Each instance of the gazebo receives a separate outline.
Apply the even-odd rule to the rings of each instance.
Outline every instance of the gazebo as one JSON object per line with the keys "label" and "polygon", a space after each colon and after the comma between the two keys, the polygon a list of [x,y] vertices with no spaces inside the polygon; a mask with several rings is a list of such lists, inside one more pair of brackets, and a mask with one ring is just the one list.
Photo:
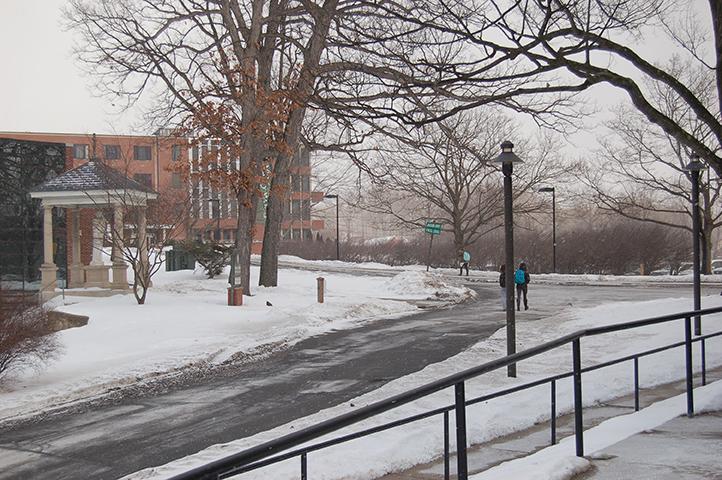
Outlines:
{"label": "gazebo", "polygon": [[[127,267],[121,252],[124,226],[123,212],[130,208],[137,210],[138,244],[144,251],[138,256],[147,262],[147,244],[146,211],[147,201],[157,198],[158,194],[152,189],[130,178],[97,160],[91,160],[84,164],[50,179],[32,190],[30,196],[41,200],[43,212],[43,234],[44,260],[41,266],[41,299],[46,300],[54,296],[57,283],[57,267],[53,260],[52,210],[55,206],[73,212],[70,228],[72,262],[69,266],[69,288],[98,287],[105,289],[128,290]],[[80,211],[87,208],[97,210],[92,222],[92,259],[88,265],[82,264],[80,216]],[[111,265],[105,265],[102,255],[103,240],[106,229],[106,220],[100,209],[112,208],[113,216]],[[109,275],[111,267],[113,273],[111,282]]]}

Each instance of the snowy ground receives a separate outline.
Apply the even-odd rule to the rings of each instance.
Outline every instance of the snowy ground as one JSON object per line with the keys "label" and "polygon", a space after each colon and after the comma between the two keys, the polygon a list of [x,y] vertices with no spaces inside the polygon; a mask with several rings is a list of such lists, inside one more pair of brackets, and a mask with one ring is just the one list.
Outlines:
{"label": "snowy ground", "polygon": [[[538,273],[531,272],[532,283],[537,282],[560,284],[612,285],[641,284],[690,284],[694,278],[691,274],[679,275],[617,275]],[[388,273],[402,271],[426,271],[426,265],[404,265],[394,266],[373,262],[357,263],[329,260],[307,260],[294,256],[284,255],[279,257],[279,261],[287,266],[296,266],[302,268],[311,268],[349,270],[373,273]],[[499,273],[495,271],[481,270],[470,268],[470,276],[472,280],[494,283],[498,281]],[[701,275],[701,281],[705,284],[722,284],[722,275]],[[459,272],[459,268],[439,268],[431,267],[432,272],[456,276]]]}
{"label": "snowy ground", "polygon": [[[86,400],[124,386],[178,371],[189,366],[220,363],[235,357],[258,355],[292,344],[302,339],[331,330],[347,328],[382,317],[405,315],[419,310],[405,300],[440,299],[446,302],[458,302],[475,293],[438,275],[421,272],[402,272],[394,278],[366,276],[358,277],[334,273],[322,274],[326,279],[326,300],[324,304],[316,304],[316,272],[280,270],[278,288],[255,288],[253,297],[244,297],[244,307],[230,307],[226,305],[227,274],[211,281],[199,271],[160,272],[153,278],[154,286],[149,292],[146,305],[138,306],[131,294],[100,298],[72,296],[72,290],[52,301],[60,311],[89,316],[89,325],[57,333],[62,347],[62,354],[42,372],[24,371],[0,388],[0,420],[14,419],[72,403],[80,399]],[[258,269],[253,267],[252,274],[257,284]]]}
{"label": "snowy ground", "polygon": [[[309,479],[366,479],[401,470],[438,458],[442,454],[443,436],[441,418],[433,418],[309,454]],[[215,446],[167,465],[129,475],[127,479],[161,479],[300,429],[503,355],[505,350],[505,330],[500,330],[489,339],[452,358],[386,384],[382,388],[346,403],[262,433],[227,444]],[[559,316],[528,322],[520,321],[517,328],[519,350],[583,328],[650,317],[689,309],[689,298],[630,303],[618,303],[583,309],[569,309]],[[467,414],[469,442],[479,443],[519,430],[549,418],[549,389],[547,385],[469,407]],[[582,339],[582,365],[588,365],[683,339],[683,321]],[[561,348],[518,364],[518,379],[510,379],[500,370],[468,382],[466,389],[468,398],[571,369],[571,348]],[[504,470],[478,478],[563,478],[583,467],[574,456],[574,443],[562,442],[552,453],[532,460],[533,470],[512,468],[513,476]],[[584,405],[590,405],[630,393],[632,389],[632,367],[631,362],[584,374]],[[684,412],[684,402],[677,399],[658,407],[641,420],[618,420],[631,428],[605,427],[590,434],[587,453],[591,454],[614,440],[633,434],[636,426],[643,429]],[[684,378],[683,351],[676,349],[640,360],[640,384],[644,387]],[[333,434],[330,438],[453,403],[453,391],[444,391]],[[244,479],[298,479],[299,460],[295,458],[277,465],[243,475]],[[571,381],[562,381],[557,384],[557,412],[564,413],[572,410]],[[722,366],[722,341],[719,337],[707,343],[707,367]],[[708,406],[718,404],[722,389],[717,383],[706,388],[707,392],[697,397]],[[705,331],[710,332],[722,329],[722,314],[704,319]],[[722,296],[703,297],[703,307],[722,306]],[[700,353],[695,349],[696,362]]]}

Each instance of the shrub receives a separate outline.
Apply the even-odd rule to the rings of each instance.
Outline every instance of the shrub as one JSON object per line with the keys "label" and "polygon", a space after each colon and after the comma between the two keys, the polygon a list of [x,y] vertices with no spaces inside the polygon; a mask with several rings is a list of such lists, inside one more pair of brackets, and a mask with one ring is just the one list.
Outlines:
{"label": "shrub", "polygon": [[229,265],[233,247],[219,243],[198,241],[186,241],[179,244],[180,248],[188,252],[195,257],[195,259],[204,269],[204,271],[208,278],[213,278],[222,273],[225,266]]}
{"label": "shrub", "polygon": [[4,381],[10,372],[27,368],[40,368],[56,357],[59,352],[59,345],[55,336],[46,310],[39,306],[31,304],[25,301],[17,302],[9,302],[6,295],[2,295],[0,302],[0,383]]}

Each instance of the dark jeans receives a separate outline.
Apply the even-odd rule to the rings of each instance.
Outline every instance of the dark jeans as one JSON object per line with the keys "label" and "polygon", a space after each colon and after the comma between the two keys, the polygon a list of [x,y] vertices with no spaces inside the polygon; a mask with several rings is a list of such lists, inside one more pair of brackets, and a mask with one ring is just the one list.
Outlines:
{"label": "dark jeans", "polygon": [[461,276],[464,270],[465,268],[466,270],[466,276],[469,276],[469,266],[468,262],[462,262],[460,266],[460,271],[459,275]]}
{"label": "dark jeans", "polygon": [[520,310],[520,305],[523,293],[523,299],[525,310],[528,309],[527,294],[528,287],[527,284],[516,284],[516,296],[517,310]]}

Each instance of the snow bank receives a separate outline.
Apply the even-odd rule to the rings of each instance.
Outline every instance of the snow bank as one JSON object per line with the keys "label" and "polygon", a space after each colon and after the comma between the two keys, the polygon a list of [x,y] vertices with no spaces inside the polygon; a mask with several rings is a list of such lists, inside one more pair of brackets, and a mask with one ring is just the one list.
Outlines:
{"label": "snow bank", "polygon": [[448,277],[437,273],[431,273],[419,271],[407,271],[399,274],[387,281],[384,285],[388,292],[395,294],[412,297],[420,297],[428,299],[440,299],[460,301],[474,297],[477,293],[462,285],[456,285],[452,284]]}
{"label": "snow bank", "polygon": [[[309,477],[323,480],[374,478],[439,458],[443,451],[443,424],[439,416],[315,452],[309,458]],[[162,479],[306,427],[496,358],[504,355],[506,339],[503,328],[490,338],[480,342],[467,351],[408,376],[390,382],[379,389],[345,403],[248,438],[208,448],[198,453],[163,466],[149,469],[130,475],[126,479]],[[639,319],[689,309],[689,299],[666,299],[657,301],[619,303],[584,309],[570,309],[560,316],[524,322],[523,317],[517,319],[518,351],[585,327]],[[520,430],[549,419],[549,385],[545,385],[468,407],[467,412],[467,430],[470,443],[477,444]],[[582,339],[582,366],[600,362],[683,339],[682,321]],[[503,369],[466,382],[466,396],[470,398],[571,370],[571,349],[567,345],[518,364],[518,379],[509,379]],[[631,362],[584,374],[583,403],[588,406],[631,393],[633,389]],[[677,349],[640,359],[640,381],[642,388],[684,378],[684,362],[680,361],[682,350]],[[453,391],[448,389],[337,432],[318,441],[329,439],[453,403]],[[587,462],[574,457],[573,444],[566,441],[558,446],[564,453],[525,467],[533,469],[534,477],[524,477],[508,474],[488,478],[565,478],[587,468]],[[245,474],[244,479],[298,479],[298,458]],[[557,414],[571,413],[573,407],[572,384],[570,379],[557,382]],[[707,368],[722,365],[722,340],[718,336],[707,343]],[[705,317],[706,332],[722,330],[722,314]],[[703,297],[703,308],[722,306],[722,298],[718,296]],[[699,359],[699,345],[695,345],[694,358]],[[454,432],[453,415],[450,427]]]}

